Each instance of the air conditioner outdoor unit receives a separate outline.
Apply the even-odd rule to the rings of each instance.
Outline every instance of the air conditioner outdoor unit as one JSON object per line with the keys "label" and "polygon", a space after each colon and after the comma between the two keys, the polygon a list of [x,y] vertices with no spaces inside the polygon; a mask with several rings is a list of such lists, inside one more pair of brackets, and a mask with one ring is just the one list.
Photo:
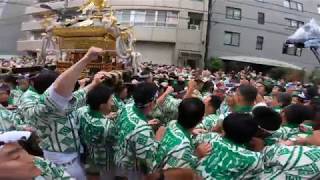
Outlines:
{"label": "air conditioner outdoor unit", "polygon": [[199,25],[197,25],[191,24],[190,27],[190,29],[195,30],[200,30],[200,29]]}

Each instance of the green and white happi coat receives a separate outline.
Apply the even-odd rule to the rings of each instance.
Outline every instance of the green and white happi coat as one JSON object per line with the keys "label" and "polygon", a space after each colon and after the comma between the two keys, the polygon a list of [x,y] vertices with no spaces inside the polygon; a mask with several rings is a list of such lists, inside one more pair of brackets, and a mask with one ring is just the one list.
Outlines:
{"label": "green and white happi coat", "polygon": [[14,105],[18,105],[16,104],[20,101],[19,100],[23,94],[24,93],[21,89],[17,88],[15,89],[14,89],[10,91],[9,104]]}
{"label": "green and white happi coat", "polygon": [[120,111],[125,105],[124,101],[123,101],[118,97],[116,95],[112,95],[112,99],[116,108],[117,108],[117,111]]}
{"label": "green and white happi coat", "polygon": [[82,141],[86,146],[88,150],[89,159],[89,163],[96,167],[100,167],[110,169],[114,166],[114,153],[113,148],[115,141],[115,137],[116,131],[114,122],[106,118],[102,113],[96,111],[90,110],[89,106],[85,106],[75,111],[77,117],[80,122],[80,137]]}
{"label": "green and white happi coat", "polygon": [[19,121],[19,116],[16,116],[18,115],[11,111],[10,111],[0,104],[0,132],[2,131],[6,131],[12,129],[14,129],[17,124]]}
{"label": "green and white happi coat", "polygon": [[289,124],[281,127],[270,136],[265,139],[265,144],[268,145],[272,145],[280,141],[281,140],[293,140],[297,137],[305,137],[309,135],[305,133],[300,131],[299,126],[300,125],[293,125]]}
{"label": "green and white happi coat", "polygon": [[191,138],[191,134],[179,124],[175,120],[169,123],[164,136],[160,142],[156,153],[154,165],[154,172],[161,169],[180,168],[186,168],[195,169],[198,162],[198,158],[194,154],[195,148]]}
{"label": "green and white happi coat", "polygon": [[38,157],[34,157],[34,163],[37,168],[40,169],[41,173],[41,175],[40,176],[35,178],[35,180],[74,180],[63,168],[59,167],[58,167],[49,161]]}
{"label": "green and white happi coat", "polygon": [[153,111],[151,115],[152,117],[157,119],[160,120],[163,125],[167,125],[170,121],[177,119],[178,115],[178,107],[180,104],[182,100],[180,99],[174,98],[173,96],[169,95],[168,95],[163,103],[164,104],[159,105],[157,104]]}
{"label": "green and white happi coat", "polygon": [[228,105],[225,99],[221,104],[218,110],[217,109],[217,114],[219,117],[218,119],[222,121],[226,117],[231,113],[231,109]]}
{"label": "green and white happi coat", "polygon": [[205,134],[202,134],[196,137],[196,143],[203,143],[207,142],[211,144],[212,148],[211,153],[200,161],[199,165],[197,169],[198,174],[207,180],[220,179],[230,180],[247,179],[260,179],[263,169],[262,154],[258,152],[254,152],[246,149],[243,145],[239,145],[232,142],[226,139],[215,133],[209,133]]}
{"label": "green and white happi coat", "polygon": [[17,105],[16,113],[21,117],[21,124],[24,124],[28,126],[32,126],[32,122],[31,118],[32,114],[30,113],[30,109],[32,109],[36,105],[40,98],[40,94],[38,94],[31,86],[19,99],[16,105]]}
{"label": "green and white happi coat", "polygon": [[39,100],[34,104],[25,108],[25,113],[31,121],[32,126],[36,128],[38,134],[42,141],[40,143],[40,147],[44,150],[52,152],[61,152],[65,153],[78,152],[80,151],[80,140],[78,132],[80,125],[76,118],[72,112],[77,109],[85,105],[86,101],[86,94],[85,90],[81,89],[75,92],[74,92],[66,110],[62,111],[55,102],[49,95],[49,89],[42,95],[41,95]]}
{"label": "green and white happi coat", "polygon": [[212,131],[213,127],[215,127],[219,122],[219,116],[216,114],[211,114],[209,115],[204,117],[202,121],[196,126],[196,128],[201,129],[207,130],[208,131]]}
{"label": "green and white happi coat", "polygon": [[263,179],[267,179],[274,180],[278,179],[295,180],[312,179],[316,179],[320,178],[320,147],[295,146],[286,146],[278,144],[273,145],[265,147],[263,154],[264,154],[263,159],[265,165],[264,170]]}
{"label": "green and white happi coat", "polygon": [[[128,170],[139,171],[143,167],[151,167],[154,159],[154,154],[158,146],[158,142],[154,139],[155,135],[151,126],[148,125],[148,121],[143,113],[133,104],[129,104],[124,108],[123,108],[116,121],[118,130],[117,141],[115,151],[115,162],[117,166],[123,169]],[[145,170],[150,171],[150,168]]]}

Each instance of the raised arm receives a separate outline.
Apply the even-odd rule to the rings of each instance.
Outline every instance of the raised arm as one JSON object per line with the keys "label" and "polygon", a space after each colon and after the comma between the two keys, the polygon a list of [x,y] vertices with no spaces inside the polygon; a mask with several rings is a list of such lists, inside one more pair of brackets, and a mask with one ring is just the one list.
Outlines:
{"label": "raised arm", "polygon": [[189,80],[188,87],[187,91],[184,97],[184,99],[189,98],[191,98],[193,94],[193,93],[196,88],[197,83],[193,80],[191,80],[190,82]]}
{"label": "raised arm", "polygon": [[90,62],[98,57],[98,56],[103,54],[104,52],[101,48],[91,47],[83,58],[60,75],[54,83],[53,86],[55,92],[61,96],[67,98],[71,97],[75,85],[81,73]]}
{"label": "raised arm", "polygon": [[174,92],[174,89],[170,86],[168,86],[166,90],[157,100],[157,105],[162,105],[165,101],[167,97],[170,93]]}

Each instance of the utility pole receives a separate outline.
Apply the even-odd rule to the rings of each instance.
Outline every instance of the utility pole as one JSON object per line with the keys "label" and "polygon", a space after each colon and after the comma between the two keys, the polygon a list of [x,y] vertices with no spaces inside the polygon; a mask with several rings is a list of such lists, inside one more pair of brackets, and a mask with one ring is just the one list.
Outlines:
{"label": "utility pole", "polygon": [[64,7],[65,9],[68,8],[68,0],[65,0]]}
{"label": "utility pole", "polygon": [[208,63],[208,50],[210,38],[211,24],[213,4],[213,0],[208,0],[208,13],[207,28],[206,37],[205,50],[204,61],[205,67]]}

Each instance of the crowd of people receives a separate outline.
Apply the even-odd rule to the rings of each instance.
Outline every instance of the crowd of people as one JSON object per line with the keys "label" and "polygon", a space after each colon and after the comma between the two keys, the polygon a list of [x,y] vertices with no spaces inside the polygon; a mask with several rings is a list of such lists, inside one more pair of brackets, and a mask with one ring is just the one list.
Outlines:
{"label": "crowd of people", "polygon": [[23,56],[19,57],[12,57],[8,59],[6,58],[0,58],[0,68],[14,68],[29,67],[35,64],[35,62],[34,58],[26,56]]}
{"label": "crowd of people", "polygon": [[[7,76],[1,78],[0,91],[0,179],[116,179],[178,180],[207,179],[314,179],[320,178],[320,84],[307,84],[297,81],[291,82],[281,79],[273,79],[248,67],[239,72],[214,72],[183,67],[145,63],[141,64],[139,73],[126,77],[122,72],[98,72],[92,77],[81,77],[81,73],[91,61],[105,52],[101,49],[92,47],[82,59],[60,75],[53,71],[45,69],[36,74],[16,77]],[[15,137],[21,135],[20,141],[9,140],[13,132]],[[32,132],[30,137],[21,136],[26,132]]]}

